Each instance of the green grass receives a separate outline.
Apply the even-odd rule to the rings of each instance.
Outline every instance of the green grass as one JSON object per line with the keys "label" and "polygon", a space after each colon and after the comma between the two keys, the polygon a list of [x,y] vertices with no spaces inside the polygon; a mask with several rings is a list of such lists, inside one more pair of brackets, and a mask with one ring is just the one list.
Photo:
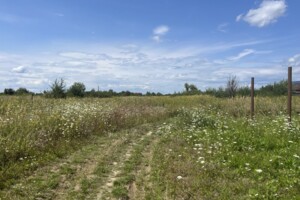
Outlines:
{"label": "green grass", "polygon": [[0,139],[0,189],[3,189],[13,184],[18,179],[28,172],[32,171],[41,166],[56,158],[61,158],[82,146],[87,144],[91,140],[93,135],[99,135],[133,127],[140,124],[161,120],[168,117],[173,112],[165,108],[154,100],[150,99],[125,98],[99,99],[78,99],[56,100],[51,99],[37,98],[32,101],[28,98],[24,97],[8,97],[4,96],[0,98],[0,128],[1,132]]}
{"label": "green grass", "polygon": [[157,147],[155,157],[156,166],[151,177],[156,185],[151,194],[159,198],[166,195],[176,199],[265,199],[300,199],[300,160],[299,156],[300,148],[300,130],[299,117],[291,124],[287,123],[286,116],[258,116],[254,121],[246,118],[236,118],[210,106],[196,109],[183,109],[176,120],[166,125],[162,130],[163,138]]}
{"label": "green grass", "polygon": [[[75,151],[85,147],[89,147],[95,137],[109,136],[115,132],[128,129],[142,124],[160,121],[169,121],[155,133],[160,136],[153,158],[151,176],[152,186],[146,194],[147,198],[163,199],[167,197],[174,199],[293,199],[300,198],[299,168],[300,164],[300,118],[296,111],[300,108],[298,104],[299,97],[295,97],[293,103],[293,123],[289,124],[286,120],[286,97],[256,97],[255,119],[250,121],[250,98],[220,99],[207,96],[152,97],[132,97],[101,99],[67,99],[59,100],[37,97],[32,102],[31,98],[0,96],[0,190],[12,187],[22,195],[22,185],[17,185],[20,179],[30,175],[38,168],[47,165],[57,159],[65,157]],[[135,180],[134,172],[140,164],[143,150],[152,141],[147,139],[136,146],[133,150],[132,155],[124,165],[123,174],[115,184],[114,193],[116,197],[126,197],[128,192],[125,186]],[[61,180],[52,176],[48,181],[34,180],[40,191],[47,190],[55,190]],[[93,180],[82,179],[79,194],[73,194],[83,200],[87,193],[95,188]],[[107,160],[103,159],[95,170],[95,175],[105,177],[109,169],[109,159],[121,154],[107,155]],[[68,166],[62,166],[61,172],[72,176],[74,169]],[[82,164],[86,161],[82,156],[74,159],[74,163]],[[50,198],[51,193],[43,192],[47,196],[42,198]],[[92,150],[87,149],[83,151],[88,155]]]}

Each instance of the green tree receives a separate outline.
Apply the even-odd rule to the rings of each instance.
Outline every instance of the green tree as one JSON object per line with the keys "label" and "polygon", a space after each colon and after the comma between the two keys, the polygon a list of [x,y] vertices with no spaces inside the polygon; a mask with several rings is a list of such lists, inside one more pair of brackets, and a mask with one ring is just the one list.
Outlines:
{"label": "green tree", "polygon": [[14,95],[15,94],[15,90],[11,88],[8,88],[4,89],[4,94],[9,95]]}
{"label": "green tree", "polygon": [[245,96],[250,96],[251,92],[251,89],[247,86],[243,86],[245,87],[240,87],[237,91],[237,95],[240,96],[247,97]]}
{"label": "green tree", "polygon": [[238,89],[238,81],[236,76],[229,76],[227,82],[226,90],[228,93],[229,97],[235,97]]}
{"label": "green tree", "polygon": [[15,93],[18,95],[30,94],[28,93],[30,93],[29,90],[28,90],[25,88],[21,88],[17,89]]}
{"label": "green tree", "polygon": [[264,96],[274,96],[287,95],[287,90],[288,84],[287,80],[283,80],[279,82],[274,82],[273,84],[269,84],[261,87],[257,92],[259,95]]}
{"label": "green tree", "polygon": [[60,80],[56,79],[52,84],[51,87],[50,96],[54,98],[65,98],[66,96],[66,86],[65,81],[61,78]]}
{"label": "green tree", "polygon": [[186,92],[189,92],[190,86],[188,83],[185,83],[184,85]]}
{"label": "green tree", "polygon": [[68,93],[70,96],[79,97],[84,97],[86,88],[84,84],[79,82],[74,82],[76,83],[72,83],[74,84],[69,88]]}
{"label": "green tree", "polygon": [[189,91],[191,92],[195,92],[199,91],[197,87],[193,84],[190,84],[189,87]]}

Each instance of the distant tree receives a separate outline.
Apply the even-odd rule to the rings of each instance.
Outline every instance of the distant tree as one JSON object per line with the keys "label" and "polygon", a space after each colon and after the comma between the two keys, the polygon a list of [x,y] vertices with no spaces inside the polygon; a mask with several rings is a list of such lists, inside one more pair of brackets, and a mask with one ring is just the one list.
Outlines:
{"label": "distant tree", "polygon": [[4,89],[4,94],[9,95],[14,95],[15,94],[15,90],[11,88],[8,88]]}
{"label": "distant tree", "polygon": [[84,84],[79,82],[75,82],[68,90],[68,95],[76,97],[84,97],[85,92],[86,88]]}
{"label": "distant tree", "polygon": [[197,87],[193,84],[184,83],[186,84],[184,84],[185,90],[183,94],[196,94],[200,93],[200,92]]}
{"label": "distant tree", "polygon": [[238,81],[236,76],[229,76],[227,82],[226,90],[228,93],[229,97],[235,97],[238,89]]}
{"label": "distant tree", "polygon": [[65,81],[61,78],[60,80],[56,79],[52,84],[51,87],[50,96],[54,98],[65,98],[66,96],[66,86]]}
{"label": "distant tree", "polygon": [[216,90],[215,96],[221,98],[225,98],[229,96],[228,92],[226,91],[227,90],[222,87],[219,87],[218,90]]}
{"label": "distant tree", "polygon": [[287,91],[288,86],[288,82],[287,80],[283,80],[277,83],[275,82],[273,86],[274,90],[274,95],[278,96],[281,95],[287,95],[288,89]]}
{"label": "distant tree", "polygon": [[184,84],[185,90],[187,92],[189,92],[190,87],[191,86],[187,83]]}
{"label": "distant tree", "polygon": [[199,91],[197,87],[193,84],[190,84],[189,87],[189,91],[191,92],[195,92]]}
{"label": "distant tree", "polygon": [[251,92],[251,89],[247,86],[242,87],[238,88],[237,93],[238,96],[244,96],[242,97],[250,96]]}
{"label": "distant tree", "polygon": [[258,95],[265,96],[274,96],[287,95],[287,84],[288,86],[287,80],[281,80],[283,81],[272,83],[274,84],[270,84],[263,86],[257,91]]}
{"label": "distant tree", "polygon": [[18,89],[17,89],[15,93],[18,95],[21,95],[28,94],[31,92],[25,88],[20,88]]}

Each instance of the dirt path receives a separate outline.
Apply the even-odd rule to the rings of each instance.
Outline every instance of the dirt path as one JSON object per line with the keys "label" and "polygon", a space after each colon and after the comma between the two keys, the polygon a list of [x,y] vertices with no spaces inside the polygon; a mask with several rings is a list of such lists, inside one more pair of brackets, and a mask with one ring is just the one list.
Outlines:
{"label": "dirt path", "polygon": [[157,136],[151,131],[147,133],[147,135],[151,141],[145,148],[145,151],[142,152],[143,157],[140,165],[138,170],[135,172],[136,180],[129,185],[129,191],[128,195],[130,199],[146,199],[148,198],[148,194],[151,189],[152,185],[150,177],[152,161],[153,153],[155,146],[159,140]]}
{"label": "dirt path", "polygon": [[67,158],[59,160],[52,164],[39,169],[32,175],[22,180],[6,191],[6,199],[56,199],[60,200],[65,199],[144,199],[147,190],[151,185],[149,176],[151,169],[151,164],[152,150],[157,140],[157,136],[152,134],[155,129],[155,125],[151,124],[147,124],[131,129],[122,131],[106,136],[98,137],[93,140],[93,143],[75,152]]}

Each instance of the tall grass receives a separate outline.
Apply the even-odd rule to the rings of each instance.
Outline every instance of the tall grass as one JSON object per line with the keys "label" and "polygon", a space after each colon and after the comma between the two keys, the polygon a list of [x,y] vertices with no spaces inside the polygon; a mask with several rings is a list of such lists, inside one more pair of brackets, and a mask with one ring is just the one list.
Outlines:
{"label": "tall grass", "polygon": [[[243,118],[249,116],[250,110],[250,98],[220,99],[209,96],[149,97],[129,97],[102,99],[89,98],[79,99],[47,99],[40,97],[32,98],[24,96],[19,97],[1,96],[0,99],[0,188],[4,188],[11,184],[25,172],[29,172],[40,166],[47,161],[57,157],[61,157],[86,142],[96,135],[100,135],[141,124],[166,119],[179,113],[178,110],[183,107],[190,109],[194,107],[202,107],[215,109],[217,114],[220,111],[236,118]],[[277,98],[257,98],[256,111],[258,116],[274,116],[285,112],[286,103],[286,98],[281,97]]]}
{"label": "tall grass", "polygon": [[95,135],[102,135],[108,132],[113,132],[124,128],[128,128],[140,124],[155,121],[166,118],[170,115],[170,111],[163,106],[156,103],[149,99],[145,99],[125,98],[121,99],[117,98],[107,99],[78,99],[56,100],[51,99],[37,98],[32,101],[30,98],[18,97],[0,97],[0,104],[0,189],[9,185],[25,171],[36,168],[46,161],[55,157],[60,157],[64,155],[73,148],[81,145]]}
{"label": "tall grass", "polygon": [[271,103],[275,101],[282,103],[284,99],[260,99],[258,106],[264,106],[253,120],[246,117],[247,112],[243,113],[243,109],[225,107],[221,111],[220,106],[229,105],[236,103],[243,107],[239,99],[204,105],[194,109],[179,109],[178,117],[162,127],[160,133],[163,137],[155,151],[152,178],[154,186],[151,195],[155,199],[165,196],[175,199],[300,199],[300,118],[296,114],[292,123],[288,122],[282,106]]}

